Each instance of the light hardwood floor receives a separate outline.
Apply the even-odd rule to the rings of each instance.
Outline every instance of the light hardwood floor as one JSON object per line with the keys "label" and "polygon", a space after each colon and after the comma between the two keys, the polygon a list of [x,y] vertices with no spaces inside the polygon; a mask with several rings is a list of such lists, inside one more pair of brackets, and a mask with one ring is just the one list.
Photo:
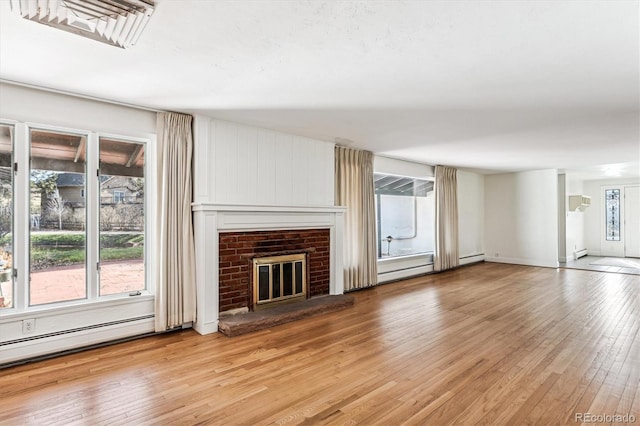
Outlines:
{"label": "light hardwood floor", "polygon": [[189,330],[129,342],[0,371],[0,424],[218,424],[241,425],[268,424],[346,424],[381,425],[500,424],[575,424],[575,413],[632,415],[640,425],[640,276],[484,263],[355,292],[356,302],[354,308],[231,339],[218,334],[203,336]]}

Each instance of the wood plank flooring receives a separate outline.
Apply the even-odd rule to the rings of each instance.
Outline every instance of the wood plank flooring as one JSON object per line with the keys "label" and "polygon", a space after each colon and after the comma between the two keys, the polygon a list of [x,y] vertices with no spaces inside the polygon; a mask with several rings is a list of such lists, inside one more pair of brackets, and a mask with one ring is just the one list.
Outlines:
{"label": "wood plank flooring", "polygon": [[485,263],[351,293],[357,299],[353,308],[233,338],[217,335],[201,336],[190,330],[147,338],[0,371],[0,424],[121,424],[148,425],[201,424],[255,425],[260,424],[465,425],[576,424],[576,413],[629,416],[640,425],[640,277],[633,275]]}

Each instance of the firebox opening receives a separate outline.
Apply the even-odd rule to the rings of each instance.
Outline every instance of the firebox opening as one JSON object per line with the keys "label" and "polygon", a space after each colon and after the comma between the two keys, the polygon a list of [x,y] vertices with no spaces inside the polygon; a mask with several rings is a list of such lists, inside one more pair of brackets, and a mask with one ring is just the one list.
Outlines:
{"label": "firebox opening", "polygon": [[263,309],[275,305],[306,299],[307,295],[307,280],[306,253],[256,258],[253,259],[253,278],[252,282],[253,292],[253,310]]}

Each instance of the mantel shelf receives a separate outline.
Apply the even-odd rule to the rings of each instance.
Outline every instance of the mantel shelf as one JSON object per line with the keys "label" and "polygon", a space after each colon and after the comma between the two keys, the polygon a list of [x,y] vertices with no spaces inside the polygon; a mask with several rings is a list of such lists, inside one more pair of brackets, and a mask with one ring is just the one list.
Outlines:
{"label": "mantel shelf", "polygon": [[266,205],[244,205],[204,203],[192,203],[192,211],[209,211],[232,212],[262,212],[285,213],[289,212],[298,213],[345,213],[347,208],[343,206],[288,206]]}

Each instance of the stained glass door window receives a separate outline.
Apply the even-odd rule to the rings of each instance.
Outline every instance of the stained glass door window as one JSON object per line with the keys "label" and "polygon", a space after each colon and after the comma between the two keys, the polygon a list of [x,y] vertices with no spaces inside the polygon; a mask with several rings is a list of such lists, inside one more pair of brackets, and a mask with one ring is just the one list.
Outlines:
{"label": "stained glass door window", "polygon": [[620,189],[607,189],[605,192],[605,201],[606,233],[606,241],[620,241]]}

